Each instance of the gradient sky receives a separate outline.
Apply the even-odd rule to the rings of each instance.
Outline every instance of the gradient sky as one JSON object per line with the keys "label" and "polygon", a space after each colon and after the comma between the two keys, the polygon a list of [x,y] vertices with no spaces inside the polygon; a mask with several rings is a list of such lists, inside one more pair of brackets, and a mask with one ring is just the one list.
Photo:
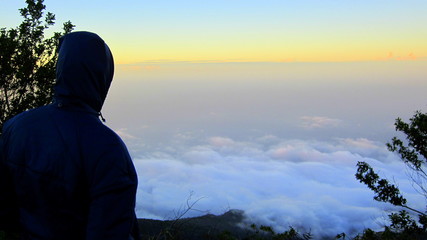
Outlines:
{"label": "gradient sky", "polygon": [[[243,0],[169,1],[165,0],[153,1],[134,1],[130,0],[114,1],[84,1],[46,0],[47,10],[56,14],[58,26],[66,20],[70,20],[77,26],[75,30],[87,30],[96,32],[101,35],[112,48],[117,63],[180,61],[208,62],[239,61],[360,61],[395,59],[425,59],[427,55],[427,30],[424,25],[427,21],[427,2],[423,0],[375,0],[342,1],[332,0],[303,0],[299,1],[281,0]],[[24,1],[8,0],[1,0],[2,11],[1,18],[2,26],[8,27],[17,25],[20,21],[17,10],[24,5]]]}

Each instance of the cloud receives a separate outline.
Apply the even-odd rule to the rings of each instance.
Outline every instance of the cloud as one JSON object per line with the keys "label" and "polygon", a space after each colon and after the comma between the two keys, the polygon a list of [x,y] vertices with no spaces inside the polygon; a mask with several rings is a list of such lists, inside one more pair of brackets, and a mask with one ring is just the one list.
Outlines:
{"label": "cloud", "polygon": [[342,121],[339,119],[330,118],[326,117],[318,116],[304,116],[300,118],[302,121],[301,125],[303,128],[310,129],[319,128],[332,127],[336,127],[340,125]]}
{"label": "cloud", "polygon": [[217,147],[222,147],[231,146],[235,144],[235,143],[232,139],[228,138],[220,137],[213,137],[209,139],[210,146],[211,145]]}
{"label": "cloud", "polygon": [[412,52],[411,52],[407,54],[401,55],[396,55],[392,53],[394,52],[389,52],[387,56],[388,57],[381,57],[377,59],[380,60],[393,60],[400,61],[417,60],[421,60],[421,58],[417,56]]}
{"label": "cloud", "polygon": [[359,138],[355,139],[349,138],[343,138],[339,140],[343,141],[341,142],[348,146],[353,146],[358,148],[369,149],[376,149],[380,148],[375,142],[365,138]]}
{"label": "cloud", "polygon": [[[138,217],[161,219],[173,218],[174,212],[180,208],[192,191],[195,199],[203,197],[195,207],[219,215],[229,208],[245,210],[247,223],[255,223],[273,226],[278,231],[284,231],[290,226],[305,228],[317,236],[324,234],[332,235],[344,232],[348,233],[359,232],[367,227],[380,230],[379,222],[384,223],[384,210],[391,209],[389,205],[373,201],[371,191],[355,179],[356,163],[360,161],[366,161],[381,172],[393,177],[400,183],[401,190],[405,192],[411,204],[422,209],[424,205],[424,199],[416,194],[405,174],[401,171],[402,166],[396,156],[386,151],[381,145],[367,139],[338,139],[331,143],[313,141],[291,140],[278,140],[276,136],[270,135],[251,142],[242,142],[219,136],[208,138],[204,144],[189,146],[183,150],[172,154],[156,154],[135,160],[139,181],[137,208]],[[195,211],[186,216],[197,216],[199,212]]]}
{"label": "cloud", "polygon": [[139,138],[135,136],[133,136],[133,135],[129,133],[127,128],[119,128],[121,129],[114,130],[116,134],[120,136],[123,140],[134,140]]}
{"label": "cloud", "polygon": [[419,57],[415,56],[412,52],[410,53],[406,56],[400,56],[396,57],[396,60],[404,60],[402,61],[407,60],[417,60],[418,58]]}

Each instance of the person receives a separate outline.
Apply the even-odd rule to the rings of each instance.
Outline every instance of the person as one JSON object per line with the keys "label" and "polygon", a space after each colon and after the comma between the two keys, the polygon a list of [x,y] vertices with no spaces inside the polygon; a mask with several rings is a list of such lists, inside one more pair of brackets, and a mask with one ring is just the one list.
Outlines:
{"label": "person", "polygon": [[42,107],[23,112],[12,118],[4,124],[0,145],[1,156],[0,223],[5,228],[19,231],[21,239],[49,239],[125,240],[138,238],[137,220],[135,213],[135,203],[137,184],[137,176],[133,163],[123,142],[115,133],[100,121],[100,112],[114,75],[114,64],[112,55],[107,45],[97,34],[88,32],[72,32],[60,38],[53,103]]}

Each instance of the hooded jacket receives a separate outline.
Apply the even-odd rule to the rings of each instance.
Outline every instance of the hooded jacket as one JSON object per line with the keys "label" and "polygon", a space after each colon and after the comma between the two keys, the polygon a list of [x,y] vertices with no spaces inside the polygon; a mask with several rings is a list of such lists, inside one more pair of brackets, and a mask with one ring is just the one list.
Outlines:
{"label": "hooded jacket", "polygon": [[86,32],[73,32],[61,38],[57,64],[54,102],[49,105],[21,113],[4,124],[2,138],[0,143],[2,176],[0,178],[1,196],[0,216],[11,220],[6,228],[11,226],[15,218],[18,222],[18,227],[23,239],[74,239],[101,240],[112,239],[116,240],[137,238],[137,225],[134,208],[137,185],[137,178],[133,163],[122,140],[99,120],[99,115],[113,77],[114,69],[113,57],[108,47],[97,34]]}

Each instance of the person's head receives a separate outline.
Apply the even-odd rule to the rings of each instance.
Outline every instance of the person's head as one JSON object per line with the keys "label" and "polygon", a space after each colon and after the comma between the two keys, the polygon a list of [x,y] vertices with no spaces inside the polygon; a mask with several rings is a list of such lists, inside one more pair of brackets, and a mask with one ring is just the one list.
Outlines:
{"label": "person's head", "polygon": [[70,101],[81,101],[88,105],[97,112],[100,112],[112,80],[114,72],[114,61],[110,50],[106,44],[97,34],[89,32],[72,32],[60,38],[58,59],[56,69],[55,99],[66,99]]}

